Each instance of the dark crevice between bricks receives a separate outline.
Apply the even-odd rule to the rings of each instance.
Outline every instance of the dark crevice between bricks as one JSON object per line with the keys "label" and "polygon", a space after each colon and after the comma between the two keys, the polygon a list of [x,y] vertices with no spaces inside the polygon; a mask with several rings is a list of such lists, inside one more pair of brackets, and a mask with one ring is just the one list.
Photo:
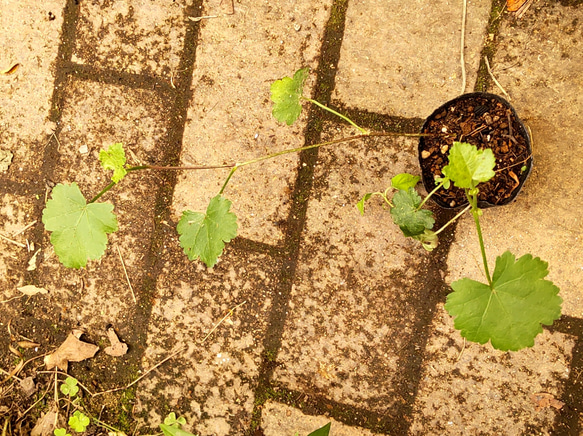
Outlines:
{"label": "dark crevice between bricks", "polygon": [[[48,138],[43,154],[43,162],[39,176],[47,187],[53,187],[52,179],[60,160],[57,139],[62,128],[61,124],[63,111],[66,104],[67,88],[73,79],[78,79],[132,88],[140,88],[157,91],[162,101],[169,109],[168,134],[160,146],[160,160],[170,166],[179,164],[182,142],[187,116],[187,112],[192,94],[191,88],[200,23],[196,22],[187,22],[183,46],[175,89],[152,77],[127,74],[95,69],[89,66],[81,66],[71,62],[76,40],[76,29],[79,16],[79,1],[71,0],[65,5],[63,24],[55,69],[55,77],[49,119],[56,124],[55,133]],[[164,241],[174,238],[174,233],[162,222],[169,221],[171,204],[178,173],[172,171],[160,172],[155,204],[155,227],[150,240],[145,262],[146,275],[142,283],[133,283],[138,300],[134,315],[133,335],[123,339],[133,347],[118,368],[118,376],[123,377],[120,373],[135,374],[147,345],[147,326],[156,292],[157,280],[165,261],[160,255],[164,250]],[[202,0],[196,0],[192,6],[185,8],[185,14],[189,16],[198,16],[202,6]],[[45,237],[44,226],[40,224],[35,227],[34,242],[41,247]],[[37,283],[38,270],[26,273],[25,279],[26,283]],[[40,198],[35,212],[39,223],[45,203],[44,198]],[[136,385],[129,389],[131,396],[135,394]]]}
{"label": "dark crevice between bricks", "polygon": [[[303,230],[305,225],[309,197],[312,189],[314,169],[318,154],[318,148],[300,153],[298,171],[294,187],[283,247],[285,257],[280,275],[278,288],[274,295],[274,299],[263,344],[264,350],[255,393],[255,404],[249,434],[263,435],[260,425],[262,407],[269,398],[271,379],[275,368],[276,358],[281,346],[283,333],[287,315],[292,286],[294,282]],[[348,0],[336,0],[332,6],[329,19],[327,23],[320,52],[319,64],[315,72],[316,80],[314,99],[326,105],[330,104],[343,36]],[[319,110],[309,106],[308,124],[305,133],[305,145],[321,142],[322,122]]]}
{"label": "dark crevice between bricks", "polygon": [[[442,236],[440,246],[419,268],[424,271],[423,280],[418,281],[418,289],[422,290],[412,305],[420,309],[413,335],[416,339],[400,352],[398,372],[404,374],[396,380],[397,393],[407,401],[388,416],[358,408],[334,403],[327,399],[316,395],[308,408],[303,409],[296,404],[291,404],[309,414],[325,414],[350,425],[356,425],[373,430],[406,434],[411,424],[412,411],[421,375],[422,354],[430,334],[430,327],[437,303],[444,301],[448,290],[442,279],[442,273],[447,267],[445,262],[456,226],[452,225]],[[281,345],[293,281],[295,277],[302,234],[305,224],[308,201],[313,187],[314,166],[318,155],[318,148],[300,154],[300,165],[294,191],[285,242],[285,258],[279,285],[271,312],[265,340],[263,360],[255,393],[255,406],[249,435],[263,435],[260,425],[262,406],[269,400],[280,401],[274,393],[273,371],[278,364],[277,357]],[[314,99],[326,105],[330,104],[344,31],[345,18],[348,1],[337,1],[333,6],[323,39]],[[419,132],[423,119],[408,119],[350,109],[345,112],[358,124],[370,129],[403,133]],[[304,143],[309,144],[320,142],[323,122],[329,119],[319,108],[311,107]],[[437,211],[437,225],[445,223],[455,215],[454,211]]]}
{"label": "dark crevice between bricks", "polygon": [[564,382],[562,395],[560,399],[565,404],[561,410],[556,415],[554,423],[554,434],[561,435],[581,435],[581,417],[583,410],[583,320],[579,318],[575,318],[568,316],[562,316],[559,320],[554,322],[552,326],[544,327],[549,331],[576,337],[576,342],[572,351],[569,375],[568,379]]}

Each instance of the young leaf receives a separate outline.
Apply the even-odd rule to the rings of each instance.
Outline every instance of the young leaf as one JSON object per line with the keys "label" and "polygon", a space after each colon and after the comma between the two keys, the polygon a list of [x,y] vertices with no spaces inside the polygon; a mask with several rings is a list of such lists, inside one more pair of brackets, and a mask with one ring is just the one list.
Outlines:
{"label": "young leaf", "polygon": [[422,200],[418,193],[411,187],[407,190],[399,190],[393,197],[393,202],[394,206],[390,211],[393,220],[401,229],[405,236],[414,236],[423,234],[426,229],[432,230],[434,222],[433,215],[431,211],[423,209],[418,210],[419,205],[421,204]]}
{"label": "young leaf", "polygon": [[114,143],[106,150],[101,150],[99,154],[99,158],[102,167],[106,170],[110,169],[114,171],[112,178],[113,182],[117,183],[124,178],[127,173],[125,168],[126,158],[122,143]]}
{"label": "young leaf", "polygon": [[60,389],[60,390],[63,394],[71,397],[75,397],[79,391],[79,387],[77,386],[78,382],[75,378],[68,376],[63,384],[61,384]]}
{"label": "young leaf", "polygon": [[195,435],[191,433],[181,429],[177,427],[170,426],[165,424],[160,424],[160,427],[162,431],[165,436],[195,436]]}
{"label": "young leaf", "polygon": [[222,252],[224,248],[224,243],[229,241],[237,236],[237,228],[236,215],[229,211],[232,202],[220,195],[220,194],[212,198],[205,214],[188,210],[184,212],[177,226],[177,230],[180,235],[179,241],[182,248],[190,260],[194,260],[200,258],[209,268],[216,264],[218,257]]}
{"label": "young leaf", "polygon": [[186,424],[186,418],[182,417],[177,418],[175,412],[171,412],[164,420],[164,424],[171,427],[175,427],[179,428],[182,425]]}
{"label": "young leaf", "polygon": [[88,417],[78,410],[68,419],[68,424],[71,428],[77,432],[85,432],[86,428],[90,423],[90,419]]}
{"label": "young leaf", "polygon": [[432,230],[425,229],[423,233],[416,235],[412,236],[412,238],[417,240],[421,242],[423,248],[430,252],[437,247],[438,243],[438,237],[435,232],[431,231]]}
{"label": "young leaf", "polygon": [[495,158],[491,149],[479,150],[473,145],[466,143],[454,142],[449,155],[449,164],[442,169],[443,174],[454,182],[455,186],[469,189],[474,188],[481,182],[485,182],[491,179],[496,174],[493,170],[495,163]]}
{"label": "young leaf", "polygon": [[318,429],[313,432],[312,432],[307,436],[328,436],[330,431],[331,425],[331,423],[329,423],[324,426]]}
{"label": "young leaf", "polygon": [[302,94],[304,83],[308,76],[309,68],[305,68],[297,70],[293,78],[285,77],[272,83],[271,88],[271,99],[274,103],[272,113],[278,122],[284,122],[291,126],[297,119],[301,112],[301,108],[300,99]]}
{"label": "young leaf", "polygon": [[505,351],[510,350],[514,351],[534,345],[534,339],[542,330],[541,324],[550,325],[560,317],[562,299],[558,296],[559,290],[552,282],[543,279],[548,275],[547,263],[529,254],[522,256],[515,263],[515,256],[507,251],[496,259],[496,264],[492,280],[492,288],[486,284],[465,278],[452,283],[453,292],[448,295],[445,307],[451,316],[455,317],[455,328],[461,331],[461,335],[469,340],[483,344],[489,340],[494,348]]}
{"label": "young leaf", "polygon": [[53,432],[54,436],[71,436],[66,430],[65,428],[57,428],[56,430],[55,428]]}
{"label": "young leaf", "polygon": [[407,191],[410,187],[413,188],[416,186],[420,179],[420,177],[405,173],[394,176],[391,180],[391,186],[398,190],[403,190]]}
{"label": "young leaf", "polygon": [[53,189],[51,199],[47,201],[42,217],[46,230],[52,232],[51,242],[61,263],[67,267],[74,268],[84,267],[89,259],[95,260],[100,258],[104,253],[107,243],[107,233],[116,232],[118,227],[116,216],[112,213],[113,205],[106,203],[95,203],[87,204],[85,199],[76,183],[70,185],[58,184]]}
{"label": "young leaf", "polygon": [[360,213],[363,217],[364,213],[364,203],[371,198],[373,194],[371,193],[366,193],[362,198],[357,204],[357,207],[360,212]]}

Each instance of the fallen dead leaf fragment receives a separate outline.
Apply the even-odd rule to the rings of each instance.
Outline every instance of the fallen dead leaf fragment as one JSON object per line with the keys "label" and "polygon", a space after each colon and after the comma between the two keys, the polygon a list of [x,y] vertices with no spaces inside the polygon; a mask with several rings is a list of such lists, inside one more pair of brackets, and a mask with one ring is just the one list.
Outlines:
{"label": "fallen dead leaf fragment", "polygon": [[24,285],[26,286],[18,287],[17,290],[26,295],[31,296],[38,294],[46,294],[49,292],[44,288],[40,288],[33,285]]}
{"label": "fallen dead leaf fragment", "polygon": [[4,172],[8,170],[12,162],[13,156],[12,152],[5,150],[0,149],[0,172]]}
{"label": "fallen dead leaf fragment", "polygon": [[114,357],[118,357],[126,354],[128,349],[128,345],[120,341],[118,337],[113,328],[109,328],[107,331],[107,335],[110,342],[111,346],[105,348],[104,351],[107,354]]}
{"label": "fallen dead leaf fragment", "polygon": [[531,394],[530,398],[534,405],[537,412],[544,408],[553,407],[558,410],[559,410],[566,404],[561,401],[556,399],[552,394],[544,393],[537,393],[535,394]]}
{"label": "fallen dead leaf fragment", "polygon": [[51,411],[40,417],[31,432],[31,436],[46,436],[53,435],[53,432],[57,425],[58,415],[56,411]]}
{"label": "fallen dead leaf fragment", "polygon": [[33,377],[26,377],[20,381],[20,386],[23,392],[26,397],[30,397],[36,390],[36,385],[35,385]]}
{"label": "fallen dead leaf fragment", "polygon": [[9,75],[13,74],[17,71],[20,66],[20,65],[18,62],[11,67],[7,69],[3,70],[0,70],[0,74],[3,75]]}
{"label": "fallen dead leaf fragment", "polygon": [[44,357],[44,363],[49,370],[55,367],[67,372],[68,366],[68,362],[78,362],[93,357],[99,349],[98,346],[81,341],[79,338],[83,332],[77,331],[73,331],[55,352]]}

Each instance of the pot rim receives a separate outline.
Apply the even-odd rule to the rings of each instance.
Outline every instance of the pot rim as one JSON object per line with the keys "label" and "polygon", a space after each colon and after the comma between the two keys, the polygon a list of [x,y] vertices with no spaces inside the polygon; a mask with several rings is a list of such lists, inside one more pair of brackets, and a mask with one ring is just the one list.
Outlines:
{"label": "pot rim", "polygon": [[[439,113],[460,101],[471,99],[476,97],[491,98],[496,100],[501,103],[508,109],[510,109],[519,126],[519,130],[526,141],[526,147],[531,157],[523,164],[528,168],[519,175],[519,184],[508,198],[498,204],[493,204],[484,200],[477,201],[480,208],[486,208],[506,205],[514,202],[531,172],[534,160],[532,153],[531,138],[528,130],[514,108],[509,102],[499,95],[486,92],[473,92],[460,95],[460,96],[448,101],[437,108],[426,118],[419,132],[423,133],[429,122]],[[459,209],[466,206],[467,202],[452,207],[437,197],[433,196],[431,198],[436,204],[445,209]],[[428,193],[436,186],[434,180],[427,180],[422,171],[421,172],[423,185]],[[418,151],[418,159],[421,168],[422,160],[421,154],[425,141],[425,137],[421,136],[419,140]]]}

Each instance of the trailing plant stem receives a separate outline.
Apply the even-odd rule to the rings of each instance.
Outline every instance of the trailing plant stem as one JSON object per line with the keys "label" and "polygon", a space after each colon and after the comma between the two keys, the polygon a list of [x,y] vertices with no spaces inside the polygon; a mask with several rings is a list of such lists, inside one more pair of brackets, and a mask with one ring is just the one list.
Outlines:
{"label": "trailing plant stem", "polygon": [[475,195],[471,195],[467,194],[468,199],[472,208],[472,213],[476,227],[482,256],[485,274],[490,288],[492,288],[492,281],[488,266],[484,243],[480,224],[479,219],[480,214],[481,210],[477,207],[477,192]]}
{"label": "trailing plant stem", "polygon": [[438,189],[442,187],[445,182],[445,180],[443,180],[426,196],[417,208],[417,210],[420,210],[427,201]]}
{"label": "trailing plant stem", "polygon": [[455,221],[462,215],[471,208],[471,205],[469,205],[465,208],[438,230],[435,232],[435,236],[436,235],[440,233],[451,224]]}
{"label": "trailing plant stem", "polygon": [[367,135],[370,133],[366,129],[362,128],[345,116],[324,105],[320,103],[315,100],[308,98],[302,96],[303,99],[312,103],[323,109],[328,111],[333,114],[343,119],[356,128],[365,135]]}

